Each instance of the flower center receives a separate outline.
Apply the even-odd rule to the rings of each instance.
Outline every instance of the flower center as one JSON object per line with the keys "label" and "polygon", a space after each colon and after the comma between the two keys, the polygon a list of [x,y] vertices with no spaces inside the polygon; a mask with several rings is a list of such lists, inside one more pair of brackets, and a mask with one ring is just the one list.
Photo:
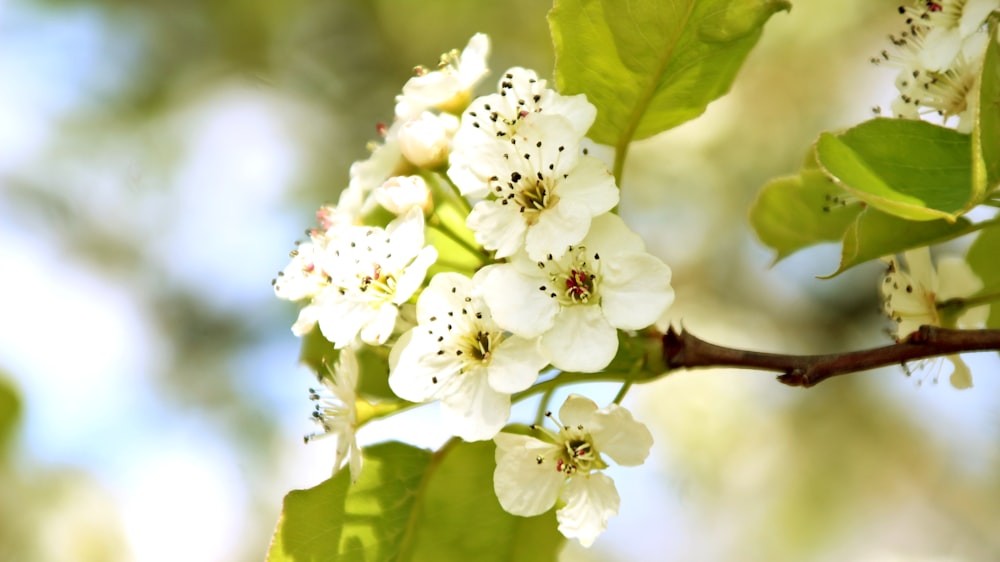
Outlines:
{"label": "flower center", "polygon": [[590,304],[599,297],[599,253],[594,253],[591,257],[593,261],[589,260],[585,246],[569,247],[566,256],[557,262],[550,255],[548,259],[537,264],[540,269],[548,270],[547,275],[552,285],[543,285],[538,288],[543,291],[549,291],[549,297],[558,299],[561,305],[584,304]]}
{"label": "flower center", "polygon": [[383,273],[382,268],[379,264],[374,264],[368,273],[359,273],[357,277],[359,282],[358,288],[371,302],[385,302],[391,300],[395,293],[396,283],[396,279],[394,275]]}

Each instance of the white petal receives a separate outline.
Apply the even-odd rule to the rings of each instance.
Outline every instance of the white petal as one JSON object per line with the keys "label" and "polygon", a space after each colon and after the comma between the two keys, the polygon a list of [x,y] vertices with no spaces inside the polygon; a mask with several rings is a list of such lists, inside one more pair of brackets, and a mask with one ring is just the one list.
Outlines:
{"label": "white petal", "polygon": [[983,283],[964,259],[956,256],[946,256],[938,260],[937,276],[939,285],[936,295],[938,301],[947,300],[953,298],[963,298],[968,297],[983,289]]}
{"label": "white petal", "polygon": [[936,292],[938,290],[934,270],[931,259],[929,247],[924,246],[919,248],[908,250],[903,253],[903,256],[907,272],[912,280],[921,285],[928,291]]}
{"label": "white petal", "polygon": [[374,315],[374,310],[366,303],[353,302],[345,299],[338,299],[333,302],[323,304],[317,320],[323,335],[338,348],[348,345],[354,340],[360,330]]}
{"label": "white petal", "polygon": [[592,437],[595,448],[602,454],[607,454],[620,465],[627,466],[634,466],[642,464],[648,456],[653,443],[653,437],[646,425],[635,421],[630,411],[625,408],[613,404],[596,412],[592,418],[591,425],[587,427]]}
{"label": "white petal", "polygon": [[496,467],[494,474],[494,489],[500,503],[504,510],[515,515],[530,517],[546,512],[555,504],[565,480],[564,474],[557,470],[555,459],[559,451],[558,447],[529,436],[506,433],[498,433],[494,438],[497,448],[495,453]]}
{"label": "white petal", "polygon": [[552,254],[554,259],[560,259],[569,246],[577,244],[586,236],[590,226],[592,214],[586,205],[578,201],[563,199],[540,213],[536,224],[528,228],[525,237],[525,249],[528,255],[532,260],[539,261],[544,260],[548,254]]}
{"label": "white petal", "polygon": [[408,265],[398,279],[393,298],[393,302],[397,304],[401,304],[407,301],[423,283],[428,269],[436,260],[438,256],[437,251],[433,246],[427,246],[422,248],[413,262]]}
{"label": "white petal", "polygon": [[502,205],[495,201],[487,200],[476,204],[467,218],[467,226],[474,231],[476,240],[487,249],[495,250],[497,258],[507,257],[512,255],[523,246],[525,231],[527,227],[516,206],[512,205]]}
{"label": "white petal", "polygon": [[460,369],[460,364],[450,355],[438,356],[434,340],[418,326],[406,334],[394,347],[404,346],[401,351],[390,355],[391,370],[388,381],[390,387],[397,396],[412,402],[422,402],[433,399],[448,391],[453,379]]}
{"label": "white petal", "polygon": [[666,310],[674,300],[674,291],[670,285],[671,271],[663,262],[651,255],[643,253],[635,255],[603,260],[603,280],[600,286],[601,306],[605,316],[611,325],[621,329],[639,329],[644,328],[655,322]]}
{"label": "white petal", "polygon": [[571,478],[562,495],[567,504],[557,511],[558,529],[566,538],[577,538],[582,546],[589,547],[606,528],[608,519],[619,512],[620,499],[613,481],[607,476],[600,472],[587,475],[577,475]]}
{"label": "white petal", "polygon": [[934,27],[926,35],[923,42],[924,46],[917,55],[921,65],[932,71],[941,71],[950,66],[961,49],[962,39],[958,28]]}
{"label": "white petal", "polygon": [[501,430],[508,420],[510,412],[510,395],[497,392],[489,385],[485,371],[481,369],[475,369],[471,371],[459,374],[453,378],[455,382],[450,393],[442,397],[442,417],[445,424],[453,434],[467,441],[473,441],[491,439]]}
{"label": "white petal", "polygon": [[599,159],[589,156],[583,156],[565,179],[558,184],[558,194],[563,201],[572,200],[585,205],[593,216],[608,212],[619,202],[619,192],[613,176]]}
{"label": "white petal", "polygon": [[598,305],[576,305],[563,308],[557,315],[552,328],[542,336],[543,349],[549,353],[552,365],[563,371],[588,372],[595,372],[605,368],[615,356],[618,346],[617,331],[604,317]]}
{"label": "white petal", "polygon": [[1000,9],[1000,3],[996,0],[968,0],[963,7],[962,14],[959,25],[959,31],[962,38],[967,37],[977,31],[982,25],[991,12],[996,9]]}
{"label": "white petal", "polygon": [[582,425],[589,428],[591,422],[591,418],[598,409],[597,404],[591,400],[583,396],[575,394],[570,394],[564,402],[559,411],[559,421],[564,425],[572,427]]}
{"label": "white petal", "polygon": [[588,249],[599,253],[603,256],[625,255],[645,252],[645,245],[641,237],[630,229],[619,216],[611,213],[606,213],[595,217],[592,221],[589,233],[583,243]]}
{"label": "white petal", "polygon": [[435,275],[431,280],[428,286],[421,294],[418,300],[417,311],[418,322],[425,323],[429,321],[431,317],[444,315],[451,311],[458,310],[462,307],[464,298],[472,291],[472,281],[463,275],[452,272],[443,272]]}
{"label": "white petal", "polygon": [[387,303],[379,307],[376,313],[360,332],[361,339],[366,343],[373,345],[381,345],[386,342],[391,335],[395,326],[395,321],[399,310],[393,305]]}
{"label": "white petal", "polygon": [[310,332],[315,326],[319,316],[320,311],[320,307],[310,304],[301,309],[297,318],[291,329],[294,335],[301,337]]}
{"label": "white petal", "polygon": [[956,354],[944,357],[953,364],[953,371],[950,376],[949,381],[953,388],[960,389],[967,389],[973,387],[973,382],[971,372],[969,368],[960,355]]}
{"label": "white petal", "polygon": [[467,88],[472,86],[488,72],[486,61],[490,51],[490,44],[489,37],[483,33],[476,33],[469,41],[463,50],[461,56],[458,69],[458,73],[462,83]]}
{"label": "white petal", "polygon": [[503,264],[492,267],[482,280],[483,297],[490,309],[493,318],[500,327],[517,335],[529,338],[539,336],[551,327],[560,308],[558,302],[549,296],[549,292],[540,290],[541,286],[546,285],[546,279],[539,277],[530,277],[520,272],[514,264]]}
{"label": "white petal", "polygon": [[510,394],[527,389],[537,380],[540,370],[548,364],[548,360],[542,353],[537,339],[528,339],[515,336],[510,336],[499,344],[493,354],[488,367],[488,378],[490,386],[497,391]]}

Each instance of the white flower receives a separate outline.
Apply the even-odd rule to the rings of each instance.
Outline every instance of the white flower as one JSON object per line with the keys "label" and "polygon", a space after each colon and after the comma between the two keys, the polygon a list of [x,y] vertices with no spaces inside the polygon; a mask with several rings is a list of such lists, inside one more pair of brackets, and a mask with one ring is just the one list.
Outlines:
{"label": "white flower", "polygon": [[467,220],[467,224],[475,233],[476,240],[486,248],[496,251],[496,258],[510,257],[523,248],[537,261],[553,251],[559,258],[566,247],[577,243],[586,235],[593,217],[611,210],[618,203],[618,190],[611,175],[601,161],[589,156],[579,156],[577,148],[580,139],[570,130],[566,117],[536,114],[526,119],[516,135],[507,142],[495,145],[496,150],[481,153],[477,166],[485,179],[492,198],[477,202]]}
{"label": "white flower", "polygon": [[362,455],[355,436],[357,428],[356,389],[359,370],[357,359],[353,350],[348,348],[341,351],[336,367],[329,370],[329,376],[321,378],[326,391],[321,395],[316,389],[309,389],[310,399],[317,402],[312,415],[313,420],[322,428],[323,432],[309,435],[304,438],[307,443],[321,437],[332,436],[336,442],[336,454],[334,464],[334,474],[348,462],[352,483],[356,481],[362,467]]}
{"label": "white flower", "polygon": [[486,193],[495,170],[483,162],[495,158],[519,131],[521,126],[530,116],[538,114],[563,116],[566,120],[552,122],[562,130],[561,143],[573,152],[596,118],[596,108],[586,100],[585,95],[564,96],[546,87],[546,80],[540,80],[533,71],[516,67],[508,70],[499,85],[499,93],[477,98],[463,115],[461,125],[453,140],[454,149],[450,159],[449,176],[463,194],[479,196]]}
{"label": "white flower", "polygon": [[374,197],[382,207],[398,216],[405,214],[415,207],[423,212],[428,211],[432,205],[431,193],[425,181],[419,176],[396,176],[389,179],[381,186],[375,190]]}
{"label": "white flower", "polygon": [[913,6],[903,6],[898,9],[905,17],[907,28],[898,35],[889,35],[893,45],[893,50],[882,50],[881,56],[873,59],[876,64],[886,61],[900,69],[895,83],[901,94],[891,103],[894,115],[910,119],[918,119],[925,115],[936,114],[946,121],[953,117],[958,117],[957,131],[968,133],[972,130],[978,105],[978,83],[988,36],[982,29],[984,21],[990,12],[1000,6],[1000,0],[951,0],[940,2],[920,2]]}
{"label": "white flower", "polygon": [[927,28],[924,38],[924,46],[920,54],[920,62],[927,70],[940,71],[952,66],[953,59],[962,50],[964,41],[979,32],[991,12],[1000,8],[1000,0],[939,0],[932,2],[924,2],[927,17],[921,20]]}
{"label": "white flower", "polygon": [[310,232],[310,240],[299,243],[296,249],[290,252],[291,261],[272,283],[275,294],[278,298],[291,301],[295,301],[311,298],[327,286],[329,279],[325,272],[316,264],[325,247],[326,243],[325,236],[318,232]]}
{"label": "white flower", "polygon": [[459,126],[459,119],[454,115],[443,113],[438,115],[428,112],[424,112],[417,117],[403,123],[399,129],[398,139],[402,153],[411,163],[418,167],[432,169],[447,163],[452,138]]}
{"label": "white flower", "polygon": [[454,50],[442,55],[438,70],[429,72],[420,66],[416,70],[417,75],[407,81],[402,90],[402,94],[397,96],[395,112],[398,119],[405,120],[411,119],[427,109],[437,109],[458,114],[466,106],[471,98],[471,91],[475,86],[488,72],[486,61],[490,48],[489,38],[485,34],[477,33],[471,38],[461,54]]}
{"label": "white flower", "polygon": [[510,394],[526,389],[533,384],[548,361],[539,350],[537,338],[525,338],[509,334],[496,325],[486,304],[476,291],[480,276],[471,279],[456,273],[440,273],[435,276],[417,301],[417,326],[401,338],[390,357],[389,385],[395,393],[406,400],[418,402],[440,399],[443,417],[454,433],[468,441],[488,439],[497,434],[509,418]]}
{"label": "white flower", "polygon": [[398,313],[398,306],[406,302],[422,284],[428,268],[437,258],[437,251],[431,246],[424,246],[424,226],[422,210],[413,209],[406,214],[392,221],[385,229],[359,226],[344,228],[329,244],[324,254],[323,268],[330,276],[330,286],[314,298],[314,303],[318,308],[318,322],[323,335],[339,348],[349,345],[359,335],[364,342],[375,345],[383,344],[392,333]]}
{"label": "white flower", "polygon": [[612,479],[598,471],[608,466],[601,454],[606,455],[622,466],[636,466],[642,464],[649,454],[653,439],[647,427],[634,419],[628,410],[613,404],[599,410],[594,402],[581,396],[571,394],[560,409],[558,434],[538,427],[544,439],[501,432],[494,439],[497,446],[495,455],[497,464],[494,474],[494,490],[503,509],[515,515],[530,517],[546,512],[561,498],[566,504],[556,512],[559,531],[569,538],[577,538],[583,546],[589,547],[606,528],[608,518],[618,513],[620,499]]}
{"label": "white flower", "polygon": [[[974,307],[965,311],[957,318],[948,323],[942,318],[938,306],[949,299],[970,297],[982,289],[984,285],[964,260],[951,256],[940,259],[936,272],[932,265],[929,248],[923,247],[904,252],[905,268],[894,257],[889,259],[889,265],[880,287],[883,300],[883,310],[896,324],[896,340],[901,341],[924,325],[943,327],[978,328],[983,326],[989,314],[989,305]],[[956,367],[951,376],[951,384],[957,388],[966,388],[972,385],[971,376],[966,366],[957,354],[948,357]]]}
{"label": "white flower", "polygon": [[550,255],[536,262],[520,253],[508,263],[484,268],[483,292],[498,324],[505,329],[525,337],[541,336],[543,349],[548,352],[553,366],[565,371],[594,372],[605,368],[615,356],[618,346],[617,329],[635,330],[644,328],[655,322],[673,301],[674,293],[670,285],[671,271],[663,262],[646,252],[641,238],[630,230],[617,215],[606,214],[594,219],[590,232],[579,245],[571,247],[558,260]]}

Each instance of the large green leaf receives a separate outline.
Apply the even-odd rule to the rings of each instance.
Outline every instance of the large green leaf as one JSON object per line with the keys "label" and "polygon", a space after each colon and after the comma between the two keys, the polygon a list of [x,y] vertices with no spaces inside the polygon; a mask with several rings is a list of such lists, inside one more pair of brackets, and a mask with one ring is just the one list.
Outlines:
{"label": "large green leaf", "polygon": [[803,248],[824,242],[839,241],[864,207],[858,204],[844,205],[841,198],[845,195],[844,190],[835,185],[826,175],[816,169],[806,169],[798,176],[779,178],[772,181],[763,188],[750,210],[750,223],[763,243],[777,251],[776,262]]}
{"label": "large green leaf", "polygon": [[817,144],[817,158],[822,168],[850,191],[879,210],[911,221],[927,221],[941,219],[952,221],[975,204],[972,182],[972,165],[970,136],[922,121],[878,118],[863,123],[841,134],[823,133]]}
{"label": "large green leaf", "polygon": [[500,507],[493,489],[494,453],[495,447],[492,442],[463,443],[451,447],[426,484],[416,517],[419,527],[414,540],[412,556],[406,560],[433,562],[550,562],[556,560],[564,539],[557,529],[554,510],[537,517],[527,518],[510,515]]}
{"label": "large green leaf", "polygon": [[397,443],[380,444],[365,450],[365,464],[358,482],[351,487],[348,472],[344,471],[316,487],[288,493],[268,557],[268,562],[384,562],[464,562],[470,560],[485,562],[546,562],[555,560],[564,539],[558,532],[553,510],[532,519],[513,516],[503,511],[493,493],[494,447],[492,442],[465,443],[455,439],[436,453]]}
{"label": "large green leaf", "polygon": [[678,125],[701,114],[708,103],[726,93],[746,56],[758,39],[763,25],[773,13],[791,8],[787,0],[556,0],[548,18],[556,52],[555,78],[558,89],[565,94],[585,93],[598,110],[597,119],[588,135],[596,141],[622,148],[632,140],[645,138]]}
{"label": "large green leaf", "polygon": [[432,457],[431,452],[394,442],[376,445],[365,450],[365,464],[357,483],[351,487],[349,471],[343,470],[334,477],[311,489],[292,491],[287,495],[268,556],[268,562],[338,562],[402,560],[399,556],[399,548],[411,531],[412,513],[417,502],[419,488]]}
{"label": "large green leaf", "polygon": [[[970,247],[966,259],[974,273],[982,280],[984,285],[981,294],[991,294],[1000,293],[1000,244],[1000,225],[984,229]],[[1000,329],[1000,305],[992,305],[987,323],[987,328]]]}
{"label": "large green leaf", "polygon": [[992,22],[991,33],[993,40],[989,41],[984,61],[980,84],[978,117],[974,128],[973,135],[975,164],[974,169],[974,186],[981,199],[1000,186],[1000,45],[997,40],[999,26]]}
{"label": "large green leaf", "polygon": [[965,218],[960,218],[953,222],[941,220],[913,222],[881,212],[876,209],[869,208],[860,214],[844,235],[840,268],[828,277],[832,277],[848,269],[864,262],[904,251],[915,247],[926,246],[945,241],[975,231],[975,226]]}

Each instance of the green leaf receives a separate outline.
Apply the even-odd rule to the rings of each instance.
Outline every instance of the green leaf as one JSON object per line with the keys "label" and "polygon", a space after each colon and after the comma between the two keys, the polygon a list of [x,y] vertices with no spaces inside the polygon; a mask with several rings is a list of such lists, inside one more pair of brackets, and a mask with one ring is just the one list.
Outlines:
{"label": "green leaf", "polygon": [[817,144],[817,158],[822,168],[832,177],[840,181],[846,189],[879,210],[911,221],[928,221],[942,218],[952,221],[977,203],[973,199],[970,136],[922,121],[878,118],[868,121],[838,135],[823,133]]}
{"label": "green leaf", "polygon": [[[375,347],[363,344],[355,348],[359,366],[358,393],[366,398],[399,401],[398,397],[393,393],[388,384],[388,347]],[[340,353],[331,342],[324,337],[317,326],[303,337],[300,353],[300,362],[310,367],[320,378],[328,376],[327,364],[332,368],[336,363]]]}
{"label": "green leaf", "polygon": [[287,495],[268,555],[267,562],[317,562],[398,560],[399,548],[410,528],[412,513],[418,498],[418,490],[432,456],[431,452],[393,441],[365,449],[365,463],[358,481],[351,487],[349,471],[343,470],[332,478],[311,489],[292,491]]}
{"label": "green leaf", "polygon": [[494,444],[488,441],[472,443],[458,442],[450,448],[426,485],[419,511],[415,514],[418,527],[411,557],[405,560],[435,562],[549,562],[555,560],[565,539],[558,531],[553,509],[537,517],[526,518],[510,515],[501,508],[493,491]]}
{"label": "green leaf", "polygon": [[585,93],[598,110],[597,118],[588,135],[596,141],[623,149],[630,141],[645,138],[676,126],[701,114],[708,103],[726,93],[745,58],[760,36],[761,27],[774,12],[790,9],[789,1],[780,0],[557,0],[549,14],[549,23],[556,51],[555,79],[559,91],[565,94]]}
{"label": "green leaf", "polygon": [[494,495],[492,478],[495,446],[491,441],[470,443],[454,440],[435,453],[399,443],[380,444],[365,450],[365,464],[358,482],[352,487],[346,470],[314,488],[287,494],[268,557],[268,562],[353,562],[357,561],[434,562],[547,562],[555,559],[565,539],[558,531],[554,511],[532,518],[517,517],[503,511]]}
{"label": "green leaf", "polygon": [[[966,259],[974,273],[980,278],[984,285],[981,294],[1000,293],[1000,261],[997,257],[1000,253],[1000,225],[983,229],[969,248]],[[990,312],[986,328],[1000,329],[1000,305],[995,304],[990,307]]]}
{"label": "green leaf", "polygon": [[820,171],[806,169],[798,176],[775,179],[763,188],[750,210],[750,223],[763,243],[777,251],[775,263],[801,249],[820,243],[842,240],[845,232],[864,208],[860,204],[844,205],[839,201],[846,193]]}
{"label": "green leaf", "polygon": [[973,184],[977,191],[979,201],[1000,187],[1000,44],[998,44],[998,25],[991,23],[991,39],[986,51],[980,84],[978,117],[973,132],[974,155],[975,159]]}
{"label": "green leaf", "polygon": [[839,270],[823,278],[833,277],[859,264],[913,248],[942,242],[975,231],[977,227],[965,218],[960,218],[953,222],[941,220],[913,222],[869,208],[860,214],[844,235],[841,261]]}

